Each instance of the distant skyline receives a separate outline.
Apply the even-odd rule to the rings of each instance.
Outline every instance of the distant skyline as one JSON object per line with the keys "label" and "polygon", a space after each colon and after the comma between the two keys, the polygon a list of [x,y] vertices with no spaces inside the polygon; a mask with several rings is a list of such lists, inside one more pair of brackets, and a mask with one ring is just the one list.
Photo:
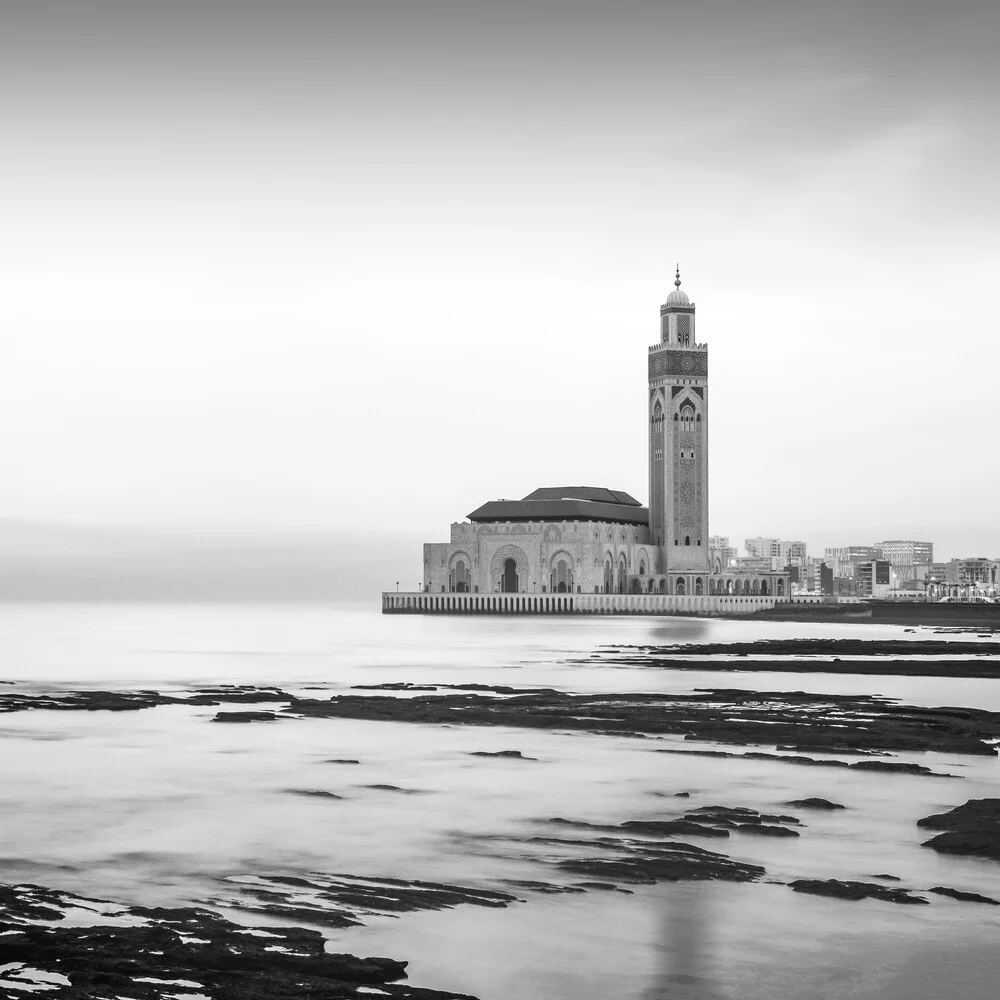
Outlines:
{"label": "distant skyline", "polygon": [[811,550],[899,537],[933,540],[936,558],[1000,554],[996,287],[1000,201],[997,197],[1000,13],[995,2],[590,4],[212,2],[141,5],[36,1],[0,13],[0,112],[5,123],[0,238],[0,464],[0,572],[21,524],[52,538],[64,527],[227,539],[263,548],[302,538],[348,539],[357,585],[420,578],[420,542],[447,539],[448,525],[490,498],[522,496],[539,485],[606,485],[646,500],[645,358],[677,260],[711,355],[710,530],[739,542],[759,534],[806,540]]}

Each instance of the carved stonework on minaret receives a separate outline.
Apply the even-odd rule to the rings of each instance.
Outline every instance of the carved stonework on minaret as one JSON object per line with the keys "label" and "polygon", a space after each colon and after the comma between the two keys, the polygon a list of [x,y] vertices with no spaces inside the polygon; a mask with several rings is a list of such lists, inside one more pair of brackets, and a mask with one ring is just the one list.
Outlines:
{"label": "carved stonework on minaret", "polygon": [[707,346],[696,341],[695,306],[681,289],[678,269],[674,288],[661,308],[661,342],[649,349],[649,419],[650,526],[653,542],[659,546],[661,571],[666,573],[673,593],[692,593],[698,576],[709,572],[708,483],[708,365]]}

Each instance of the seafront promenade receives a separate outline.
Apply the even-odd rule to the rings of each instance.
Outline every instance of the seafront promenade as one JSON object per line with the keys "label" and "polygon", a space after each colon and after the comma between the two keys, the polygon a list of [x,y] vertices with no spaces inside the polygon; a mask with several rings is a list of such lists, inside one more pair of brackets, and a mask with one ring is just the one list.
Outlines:
{"label": "seafront promenade", "polygon": [[382,592],[382,613],[389,614],[514,614],[673,615],[724,616],[754,614],[788,604],[822,603],[821,597],[788,598],[772,596],[629,594],[497,594],[401,592]]}

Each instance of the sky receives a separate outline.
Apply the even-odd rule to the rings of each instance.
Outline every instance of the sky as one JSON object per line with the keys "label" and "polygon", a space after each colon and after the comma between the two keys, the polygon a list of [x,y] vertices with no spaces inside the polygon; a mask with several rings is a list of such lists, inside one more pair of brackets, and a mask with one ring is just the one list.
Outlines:
{"label": "sky", "polygon": [[539,485],[600,484],[647,499],[645,362],[676,262],[698,311],[698,339],[710,344],[710,530],[738,541],[761,534],[806,540],[811,549],[905,537],[935,541],[937,558],[1000,554],[1000,404],[997,312],[1000,7],[990,0],[867,2],[533,3],[354,2],[31,2],[0,11],[0,421],[0,582],[59,575],[59,553],[116,543],[118,552],[188,551],[279,552],[290,567],[331,554],[330,585],[358,594],[420,577],[422,541],[447,540],[449,526],[488,499],[522,496]]}

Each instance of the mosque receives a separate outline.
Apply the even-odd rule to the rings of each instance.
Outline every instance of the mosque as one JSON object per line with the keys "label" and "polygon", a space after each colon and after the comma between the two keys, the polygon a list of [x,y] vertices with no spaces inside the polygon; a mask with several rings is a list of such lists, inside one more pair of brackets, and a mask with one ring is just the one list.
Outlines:
{"label": "mosque", "polygon": [[[724,554],[710,546],[708,439],[709,422],[708,345],[697,340],[696,306],[682,289],[678,267],[672,290],[660,308],[659,341],[648,348],[647,394],[649,506],[645,507],[628,493],[604,487],[572,486],[538,488],[520,500],[492,500],[472,511],[467,520],[451,524],[450,541],[423,545],[423,595],[536,595],[515,601],[480,598],[447,599],[383,594],[383,610],[575,610],[645,610],[665,612],[675,609],[711,611],[756,610],[786,598],[789,584],[786,572],[743,572],[724,564]],[[657,595],[635,603],[588,598],[583,595]],[[539,599],[537,595],[578,595],[569,599]]]}

